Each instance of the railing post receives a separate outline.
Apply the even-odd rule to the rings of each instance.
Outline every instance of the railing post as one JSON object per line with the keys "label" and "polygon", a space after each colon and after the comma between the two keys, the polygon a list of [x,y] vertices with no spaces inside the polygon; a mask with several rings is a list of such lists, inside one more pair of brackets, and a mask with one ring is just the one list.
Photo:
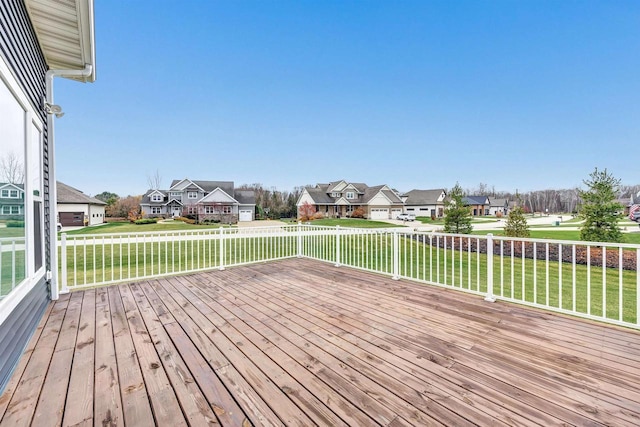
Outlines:
{"label": "railing post", "polygon": [[495,302],[495,297],[493,293],[493,233],[488,233],[486,242],[487,248],[487,294],[483,300],[490,302]]}
{"label": "railing post", "polygon": [[[69,293],[67,271],[67,234],[62,232],[61,237],[61,257],[60,255],[61,269],[60,279],[61,285],[60,294],[64,294]],[[54,287],[58,284],[53,283]],[[57,251],[57,244],[55,244],[56,249]]]}
{"label": "railing post", "polygon": [[393,233],[392,257],[393,259],[393,273],[392,280],[399,280],[399,237],[398,232],[394,230]]}
{"label": "railing post", "polygon": [[340,234],[341,234],[339,225],[337,225],[336,228],[336,251],[335,256],[336,258],[335,267],[340,267],[341,258],[340,247]]}
{"label": "railing post", "polygon": [[302,222],[298,221],[297,228],[297,257],[300,258],[302,257],[302,228],[301,223]]}
{"label": "railing post", "polygon": [[219,256],[220,261],[219,270],[222,270],[221,271],[225,269],[225,249],[224,228],[220,226],[219,230],[220,230],[219,248],[220,254],[220,258]]}

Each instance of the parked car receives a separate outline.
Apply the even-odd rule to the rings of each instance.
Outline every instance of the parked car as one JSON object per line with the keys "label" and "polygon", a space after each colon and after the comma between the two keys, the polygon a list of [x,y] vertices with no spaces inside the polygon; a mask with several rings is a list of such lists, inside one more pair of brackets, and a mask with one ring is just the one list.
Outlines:
{"label": "parked car", "polygon": [[632,220],[638,222],[640,222],[640,210],[635,210],[635,211],[631,213],[630,218]]}
{"label": "parked car", "polygon": [[397,215],[396,219],[398,220],[407,221],[414,221],[416,217],[415,216],[415,215],[407,213],[404,213]]}

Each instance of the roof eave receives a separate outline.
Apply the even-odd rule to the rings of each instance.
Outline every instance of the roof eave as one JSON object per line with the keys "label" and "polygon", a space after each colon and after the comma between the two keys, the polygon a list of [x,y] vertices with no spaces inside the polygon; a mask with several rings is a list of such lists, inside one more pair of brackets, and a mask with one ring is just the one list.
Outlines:
{"label": "roof eave", "polygon": [[96,78],[94,6],[93,0],[73,0],[65,2],[54,0],[25,0],[28,12],[49,69],[60,70],[83,70],[91,65],[91,72],[85,76],[73,76],[68,78],[84,82],[94,82]]}

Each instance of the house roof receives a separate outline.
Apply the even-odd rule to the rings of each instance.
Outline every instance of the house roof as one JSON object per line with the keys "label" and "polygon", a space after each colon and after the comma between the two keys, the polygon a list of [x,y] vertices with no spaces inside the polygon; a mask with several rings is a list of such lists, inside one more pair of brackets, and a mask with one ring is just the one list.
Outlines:
{"label": "house roof", "polygon": [[77,189],[58,181],[57,182],[57,203],[62,204],[83,204],[106,205],[106,203],[93,197],[88,196],[81,191]]}
{"label": "house roof", "polygon": [[14,187],[22,191],[24,191],[24,184],[5,183],[0,182],[0,190],[1,188],[10,187]]}
{"label": "house roof", "polygon": [[[218,188],[222,189],[222,190],[233,197],[234,195],[234,181],[209,181],[193,180],[189,180],[194,184],[199,187],[203,190],[208,193]],[[183,179],[179,180],[173,180],[170,186],[170,188],[185,180]],[[191,187],[187,187],[188,189]],[[196,187],[193,188],[196,189]]]}
{"label": "house roof", "polygon": [[77,76],[68,78],[85,82],[95,82],[95,48],[94,7],[93,0],[25,0],[25,4],[42,50],[46,61],[51,69],[74,70],[84,70],[87,64],[93,66],[90,75],[83,77]]}
{"label": "house roof", "polygon": [[465,196],[463,200],[464,203],[470,205],[485,205],[489,203],[489,198],[486,196]]}
{"label": "house roof", "polygon": [[508,200],[505,198],[498,198],[494,199],[490,199],[490,206],[492,206],[503,207],[508,206]]}
{"label": "house roof", "polygon": [[443,201],[438,201],[438,199],[445,190],[443,189],[436,189],[422,190],[414,189],[402,195],[407,197],[405,204],[408,205],[428,205],[443,204]]}
{"label": "house roof", "polygon": [[235,198],[240,204],[247,205],[251,205],[249,204],[255,205],[256,203],[255,192],[252,190],[235,190]]}

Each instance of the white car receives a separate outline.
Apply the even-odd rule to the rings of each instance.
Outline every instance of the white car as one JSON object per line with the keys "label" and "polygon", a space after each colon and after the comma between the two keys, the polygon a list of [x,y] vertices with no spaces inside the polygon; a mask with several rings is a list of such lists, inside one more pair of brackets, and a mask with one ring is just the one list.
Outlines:
{"label": "white car", "polygon": [[57,230],[58,232],[62,231],[62,226],[60,222],[58,222],[57,225]]}
{"label": "white car", "polygon": [[397,220],[408,221],[414,221],[415,219],[415,215],[407,213],[401,213],[403,214],[399,214],[396,218]]}

